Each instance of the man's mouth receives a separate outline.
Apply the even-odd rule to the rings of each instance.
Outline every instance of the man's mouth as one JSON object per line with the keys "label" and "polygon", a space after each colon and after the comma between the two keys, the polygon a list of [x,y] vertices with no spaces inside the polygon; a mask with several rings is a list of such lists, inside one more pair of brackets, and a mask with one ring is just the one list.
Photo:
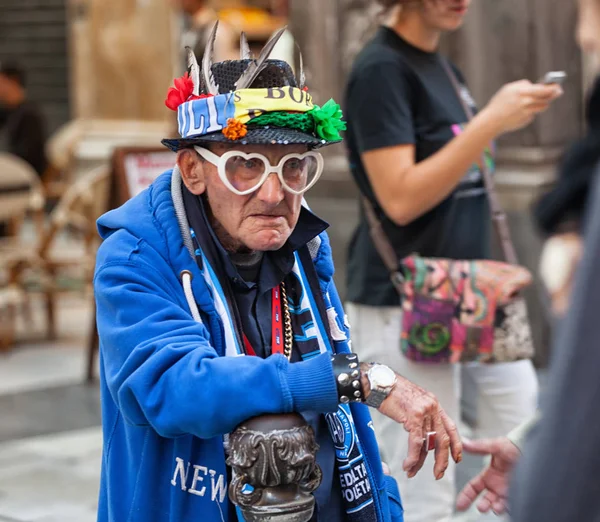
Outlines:
{"label": "man's mouth", "polygon": [[286,218],[282,215],[273,214],[254,214],[250,217],[267,221],[278,221]]}

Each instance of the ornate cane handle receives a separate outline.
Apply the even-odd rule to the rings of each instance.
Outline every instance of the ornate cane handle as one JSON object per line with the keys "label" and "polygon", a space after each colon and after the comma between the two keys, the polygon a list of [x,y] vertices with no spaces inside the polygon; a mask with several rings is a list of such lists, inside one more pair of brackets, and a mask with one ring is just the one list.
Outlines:
{"label": "ornate cane handle", "polygon": [[240,425],[229,437],[229,456],[226,463],[232,467],[234,476],[229,488],[230,501],[240,507],[247,522],[269,521],[304,522],[310,520],[314,509],[314,498],[312,494],[321,483],[322,473],[316,462],[316,455],[319,448],[316,443],[313,430],[299,414],[287,414],[283,415],[268,415],[254,418]]}

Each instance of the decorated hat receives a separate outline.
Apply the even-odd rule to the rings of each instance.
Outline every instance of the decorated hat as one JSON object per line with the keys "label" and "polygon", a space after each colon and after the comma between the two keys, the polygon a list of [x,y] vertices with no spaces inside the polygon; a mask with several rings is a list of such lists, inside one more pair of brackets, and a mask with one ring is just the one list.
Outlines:
{"label": "decorated hat", "polygon": [[163,144],[174,151],[195,145],[211,142],[250,144],[303,144],[311,148],[317,148],[341,141],[340,131],[346,128],[339,105],[331,99],[321,107],[315,104],[306,86],[301,55],[299,73],[295,75],[289,64],[284,61],[268,59],[272,50],[286,29],[285,27],[276,32],[266,44],[256,59],[252,55],[245,34],[241,35],[241,59],[213,63],[214,46],[218,25],[218,21],[212,29],[201,66],[192,50],[188,48],[188,73],[174,81],[174,86],[169,89],[165,105],[177,113],[180,138],[162,140]]}

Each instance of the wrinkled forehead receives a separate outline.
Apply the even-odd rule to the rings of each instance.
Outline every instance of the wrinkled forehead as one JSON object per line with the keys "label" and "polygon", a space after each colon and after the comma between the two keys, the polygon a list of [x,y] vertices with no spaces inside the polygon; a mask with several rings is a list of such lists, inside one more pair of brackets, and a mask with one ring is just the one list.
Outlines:
{"label": "wrinkled forehead", "polygon": [[239,151],[247,153],[258,153],[263,155],[269,159],[272,164],[276,163],[283,157],[288,154],[295,153],[302,153],[309,150],[306,145],[298,144],[281,145],[277,144],[273,145],[262,145],[254,144],[240,145],[215,143],[210,145],[209,149],[216,154],[221,155],[229,151]]}

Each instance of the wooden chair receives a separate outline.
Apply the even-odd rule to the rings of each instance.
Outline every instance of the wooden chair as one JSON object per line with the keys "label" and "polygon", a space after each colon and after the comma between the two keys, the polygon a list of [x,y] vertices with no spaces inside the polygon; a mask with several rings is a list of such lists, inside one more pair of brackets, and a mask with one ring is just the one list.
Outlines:
{"label": "wooden chair", "polygon": [[42,177],[42,181],[47,199],[52,200],[58,200],[66,191],[73,180],[76,160],[75,157],[75,151],[81,140],[84,134],[85,128],[85,124],[83,120],[71,120],[57,129],[50,137],[46,145],[46,154],[48,162],[48,166]]}
{"label": "wooden chair", "polygon": [[[56,303],[58,295],[62,290],[57,282],[58,275],[66,271],[72,272],[77,269],[83,270],[82,280],[87,286],[91,285],[97,247],[99,240],[96,231],[96,219],[107,210],[110,179],[110,171],[108,166],[101,166],[85,174],[66,190],[49,216],[47,225],[31,255],[22,256],[13,263],[13,274],[12,281],[24,288],[25,284],[24,276],[28,269],[35,271],[40,277],[40,289],[44,295],[46,314],[47,338],[53,339],[57,338],[56,323]],[[82,251],[76,255],[64,255],[56,241],[58,234],[68,228],[82,238]]]}
{"label": "wooden chair", "polygon": [[5,153],[0,153],[0,222],[6,225],[5,230],[6,234],[0,238],[0,350],[6,350],[13,344],[15,331],[15,323],[18,309],[27,304],[22,289],[16,284],[14,266],[20,264],[24,258],[34,259],[34,244],[24,242],[21,235],[21,226],[28,212],[33,216],[37,231],[40,232],[43,226],[45,200],[42,185],[36,172],[30,165],[18,157]]}
{"label": "wooden chair", "polygon": [[14,342],[16,330],[16,321],[18,308],[23,305],[23,295],[18,287],[12,285],[0,289],[0,352],[9,350]]}
{"label": "wooden chair", "polygon": [[[56,283],[58,273],[66,269],[71,270],[77,267],[83,269],[83,280],[85,284],[91,285],[94,270],[96,250],[100,241],[96,229],[96,221],[107,209],[110,179],[110,169],[106,166],[101,166],[87,173],[67,189],[50,215],[48,232],[43,236],[39,246],[39,254],[47,280],[45,290],[48,333],[49,338],[56,338],[56,298],[60,289]],[[83,252],[81,257],[75,258],[62,256],[59,250],[55,248],[55,240],[59,232],[68,227],[79,234],[83,242]]]}

